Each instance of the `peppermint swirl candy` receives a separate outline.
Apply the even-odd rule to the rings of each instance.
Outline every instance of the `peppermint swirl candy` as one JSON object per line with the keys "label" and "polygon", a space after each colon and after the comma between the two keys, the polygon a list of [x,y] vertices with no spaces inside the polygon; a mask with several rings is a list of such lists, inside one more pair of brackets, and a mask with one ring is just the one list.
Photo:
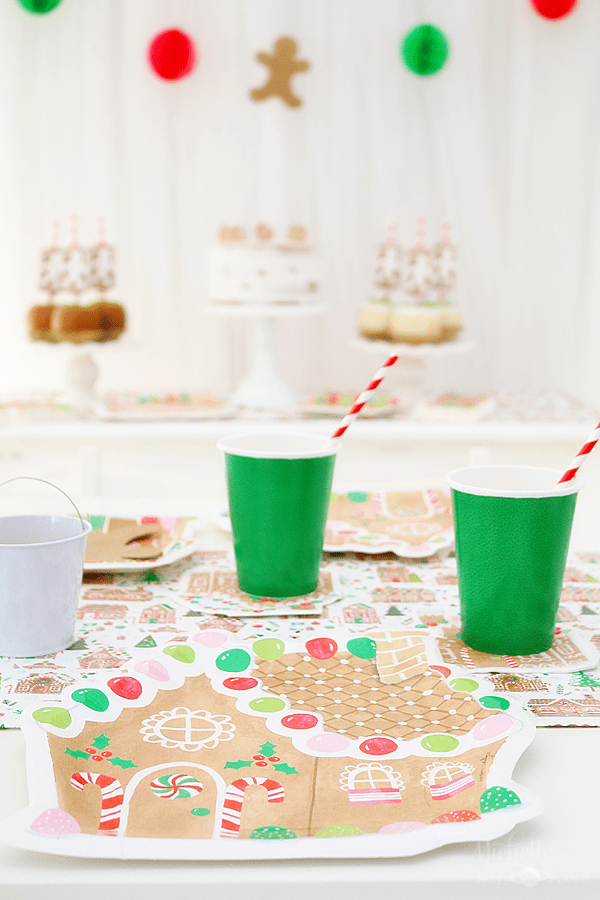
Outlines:
{"label": "peppermint swirl candy", "polygon": [[172,774],[162,776],[151,782],[150,789],[156,796],[167,799],[187,799],[200,793],[203,789],[202,784],[193,777],[185,774]]}

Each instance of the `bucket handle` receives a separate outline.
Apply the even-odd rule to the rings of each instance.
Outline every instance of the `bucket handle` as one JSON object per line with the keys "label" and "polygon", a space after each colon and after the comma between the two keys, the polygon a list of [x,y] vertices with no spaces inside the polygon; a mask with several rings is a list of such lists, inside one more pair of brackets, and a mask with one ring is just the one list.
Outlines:
{"label": "bucket handle", "polygon": [[71,497],[66,492],[56,485],[44,479],[32,476],[16,476],[0,483],[0,488],[12,482],[19,480],[30,480],[40,482],[54,488],[67,498],[74,508],[80,520],[82,527],[82,529],[85,533],[85,526],[83,518],[77,506]]}

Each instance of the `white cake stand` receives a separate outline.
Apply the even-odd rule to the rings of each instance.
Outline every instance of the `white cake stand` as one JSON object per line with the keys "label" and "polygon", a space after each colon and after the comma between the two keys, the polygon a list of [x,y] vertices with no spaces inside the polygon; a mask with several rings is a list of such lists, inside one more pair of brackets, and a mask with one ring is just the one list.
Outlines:
{"label": "white cake stand", "polygon": [[324,313],[327,309],[326,304],[310,303],[279,304],[247,303],[207,303],[204,308],[209,312],[230,317],[249,318],[254,320],[251,363],[249,372],[230,398],[233,404],[242,408],[259,412],[279,411],[291,407],[300,399],[277,373],[275,364],[274,341],[274,319],[279,318],[312,316]]}
{"label": "white cake stand", "polygon": [[92,353],[83,349],[81,344],[78,352],[73,352],[67,361],[65,369],[65,386],[59,399],[66,404],[75,408],[84,415],[96,414],[100,407],[96,393],[96,385],[100,371],[99,367]]}
{"label": "white cake stand", "polygon": [[369,353],[378,355],[382,363],[391,355],[398,355],[398,360],[390,372],[399,384],[399,391],[402,405],[411,407],[417,401],[423,398],[426,391],[427,369],[428,361],[435,358],[466,354],[473,351],[475,343],[463,339],[441,343],[413,345],[381,340],[371,340],[358,336],[350,342],[353,347]]}

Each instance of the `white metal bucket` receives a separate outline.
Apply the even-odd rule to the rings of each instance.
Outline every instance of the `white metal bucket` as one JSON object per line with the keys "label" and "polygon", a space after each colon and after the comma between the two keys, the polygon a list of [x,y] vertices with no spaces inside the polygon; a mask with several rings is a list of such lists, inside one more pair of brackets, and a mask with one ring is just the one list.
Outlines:
{"label": "white metal bucket", "polygon": [[51,654],[65,649],[72,642],[83,571],[87,538],[93,526],[79,516],[31,514],[0,516],[0,655],[24,657]]}

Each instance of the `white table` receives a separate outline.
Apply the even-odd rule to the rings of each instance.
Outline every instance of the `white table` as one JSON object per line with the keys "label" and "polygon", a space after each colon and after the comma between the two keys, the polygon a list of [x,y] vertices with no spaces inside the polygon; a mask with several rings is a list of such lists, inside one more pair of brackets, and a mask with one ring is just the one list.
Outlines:
{"label": "white table", "polygon": [[[536,792],[546,805],[545,813],[516,827],[511,833],[491,843],[451,845],[420,856],[398,860],[312,861],[266,863],[187,863],[96,861],[49,856],[0,846],[0,900],[118,900],[160,900],[177,892],[205,900],[269,900],[282,897],[288,900],[345,900],[423,900],[471,900],[500,900],[533,897],[585,900],[600,897],[600,778],[597,773],[600,750],[600,728],[539,728],[535,740],[516,765],[514,778]],[[420,467],[418,441],[414,451],[414,468],[405,469],[402,442],[387,435],[382,445],[372,434],[369,442],[358,439],[340,454],[337,481],[358,480],[367,487],[396,471],[387,488],[403,489],[416,480],[427,481],[423,472],[429,465],[433,480],[441,480],[450,453],[444,441],[438,442],[436,458],[430,445],[423,445]],[[0,820],[28,804],[23,739],[19,731],[0,731]],[[579,497],[572,545],[575,549],[600,549],[600,451],[586,470],[587,485]],[[201,458],[207,466],[203,474],[201,495],[191,500],[206,515],[214,499],[225,494],[221,474],[217,475],[218,455],[208,451]],[[167,495],[136,499],[145,512],[186,512],[176,505],[181,498]],[[210,445],[217,436],[238,427],[239,423],[224,422],[211,424]],[[111,496],[104,511],[133,513],[116,494]],[[546,457],[571,453],[562,442],[548,442]],[[173,469],[168,454],[162,462],[164,478]],[[207,529],[206,541],[220,542],[224,537]]]}
{"label": "white table", "polygon": [[[255,417],[198,421],[116,421],[28,422],[0,425],[0,460],[5,475],[30,474],[53,478],[67,490],[92,503],[105,498],[157,496],[181,506],[193,493],[199,505],[221,480],[221,460],[215,444],[223,435],[269,427],[315,432],[329,437],[339,422],[335,418],[269,419]],[[424,422],[401,417],[365,419],[358,418],[347,431],[336,464],[336,477],[343,482],[403,481],[414,479],[442,482],[448,470],[474,462],[517,463],[566,468],[596,423],[506,421],[486,420],[470,423]],[[595,471],[600,486],[600,452],[586,464],[586,471]],[[377,453],[377,465],[373,466],[371,452]]]}
{"label": "white table", "polygon": [[[137,897],[147,900],[190,896],[208,900],[263,900],[280,897],[289,900],[330,900],[344,897],[348,900],[399,900],[403,898],[437,900],[500,900],[526,898],[596,900],[600,894],[600,867],[598,811],[600,807],[600,781],[596,773],[600,750],[600,728],[541,729],[515,768],[515,779],[533,789],[547,804],[543,815],[517,826],[511,833],[490,843],[458,844],[415,857],[395,860],[315,861],[260,863],[186,863],[99,861],[54,857],[0,846],[0,897],[5,900],[130,900]],[[0,732],[0,761],[3,785],[0,794],[0,818],[4,818],[27,804],[23,737],[19,731]]]}

